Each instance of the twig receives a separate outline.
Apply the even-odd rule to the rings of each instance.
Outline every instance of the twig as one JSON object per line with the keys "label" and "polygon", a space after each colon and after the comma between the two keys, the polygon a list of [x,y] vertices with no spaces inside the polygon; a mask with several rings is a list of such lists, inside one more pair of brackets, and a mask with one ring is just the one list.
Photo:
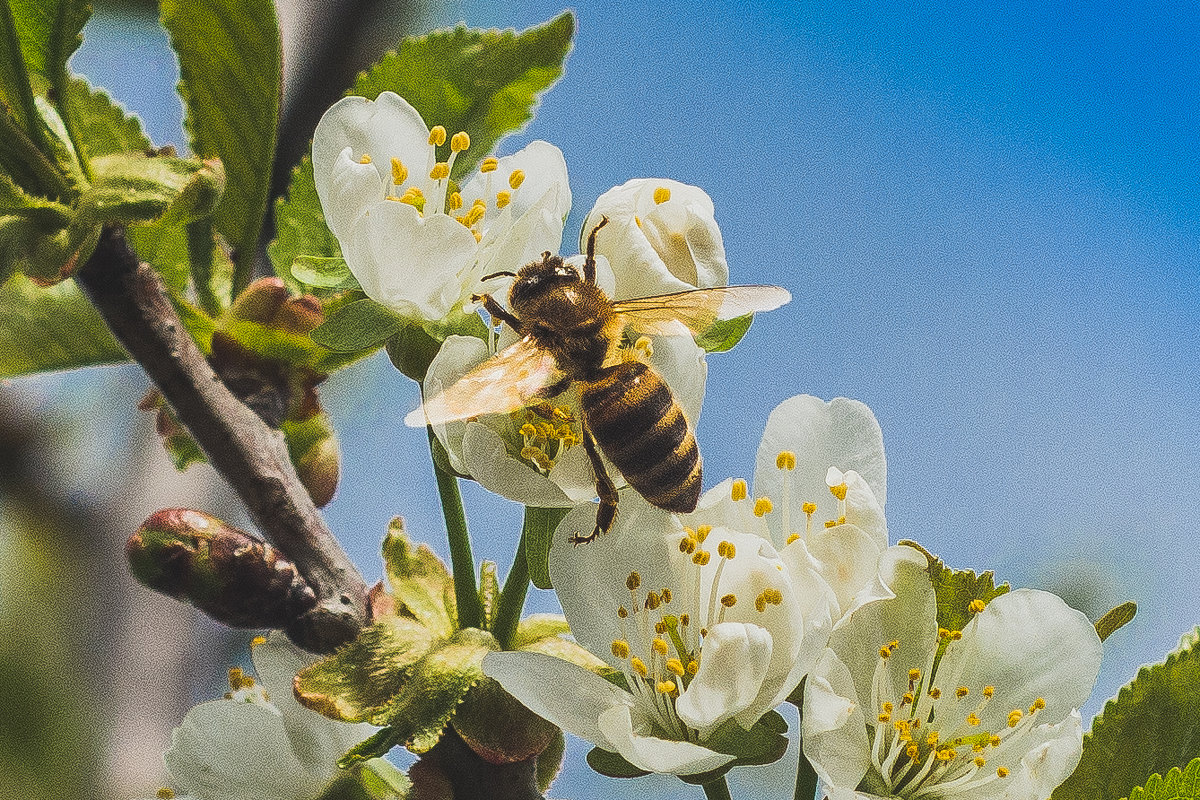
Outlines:
{"label": "twig", "polygon": [[366,584],[331,532],[295,473],[281,433],[274,431],[229,391],[207,362],[178,317],[155,270],[138,260],[119,228],[106,228],[93,255],[75,277],[121,344],[146,371],[213,464],[241,497],[258,529],[294,562],[318,595],[318,605],[288,628],[288,635],[304,648],[326,653],[354,637],[366,620]]}

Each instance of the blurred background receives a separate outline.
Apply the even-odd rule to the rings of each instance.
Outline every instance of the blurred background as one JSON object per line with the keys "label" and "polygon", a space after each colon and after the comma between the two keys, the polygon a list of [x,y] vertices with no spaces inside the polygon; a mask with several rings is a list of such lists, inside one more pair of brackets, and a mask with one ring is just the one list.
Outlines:
{"label": "blurred background", "polygon": [[[576,3],[579,31],[563,80],[549,92],[529,129],[502,142],[501,154],[543,138],[564,150],[575,204],[562,250],[576,253],[575,235],[596,196],[631,177],[668,177],[700,185],[714,198],[734,283],[778,283],[793,291],[793,304],[760,318],[735,353],[714,356],[699,433],[709,487],[727,476],[752,477],[755,450],[770,409],[794,393],[853,397],[869,403],[882,425],[889,460],[888,516],[892,539],[915,538],[955,567],[995,570],[999,580],[1056,591],[1093,619],[1125,599],[1139,603],[1138,619],[1110,639],[1088,718],[1145,662],[1159,660],[1200,618],[1200,381],[1200,22],[1190,4],[891,3],[602,3]],[[133,366],[0,382],[0,783],[0,797],[149,797],[162,780],[161,755],[187,707],[220,694],[227,666],[245,660],[246,640],[129,581],[121,547],[138,524],[159,507],[188,505],[240,522],[238,504],[206,465],[175,474],[154,435],[152,416],[134,410],[148,383]],[[378,356],[333,377],[321,389],[343,446],[343,481],[328,518],[370,581],[380,576],[379,542],[392,515],[444,554],[444,535],[424,435],[399,421],[417,402],[416,388]],[[529,27],[562,11],[555,2],[405,2],[281,0],[286,72],[281,177],[302,152],[318,117],[362,69],[405,35],[464,21],[475,27]],[[176,66],[152,6],[99,4],[71,66],[141,115],[155,144],[183,143]],[[667,777],[618,782],[593,775],[582,760],[588,746],[573,740],[554,797],[697,797],[700,791]],[[477,555],[507,566],[519,534],[520,509],[464,486]],[[732,775],[733,795],[791,797],[792,754],[771,769]],[[527,610],[555,610],[553,594],[533,591]]]}

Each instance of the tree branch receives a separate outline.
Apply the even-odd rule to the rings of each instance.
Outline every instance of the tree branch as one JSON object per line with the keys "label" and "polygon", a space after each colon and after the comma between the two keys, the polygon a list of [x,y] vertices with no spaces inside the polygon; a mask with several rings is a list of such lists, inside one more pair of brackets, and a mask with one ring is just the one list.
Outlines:
{"label": "tree branch", "polygon": [[144,368],[215,467],[240,495],[258,529],[293,561],[318,595],[318,605],[289,626],[288,635],[300,645],[315,652],[328,652],[354,637],[366,620],[366,585],[361,575],[340,546],[301,483],[290,460],[282,434],[274,430],[232,394],[210,366],[183,325],[153,268],[139,261],[119,228],[105,228],[95,251],[75,277],[125,350]]}

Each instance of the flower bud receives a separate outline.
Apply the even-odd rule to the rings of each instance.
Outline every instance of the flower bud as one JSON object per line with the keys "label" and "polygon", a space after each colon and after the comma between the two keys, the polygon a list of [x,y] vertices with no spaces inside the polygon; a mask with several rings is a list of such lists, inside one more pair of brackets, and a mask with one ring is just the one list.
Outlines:
{"label": "flower bud", "polygon": [[250,628],[283,628],[316,604],[317,596],[294,566],[274,547],[213,517],[194,510],[176,508],[162,510],[152,515],[127,542],[126,551],[132,574],[142,583],[152,589],[192,604],[213,618],[231,627]]}
{"label": "flower bud", "polygon": [[288,298],[289,294],[284,282],[279,277],[264,277],[253,282],[241,292],[226,313],[229,319],[251,321],[265,324],[270,321]]}

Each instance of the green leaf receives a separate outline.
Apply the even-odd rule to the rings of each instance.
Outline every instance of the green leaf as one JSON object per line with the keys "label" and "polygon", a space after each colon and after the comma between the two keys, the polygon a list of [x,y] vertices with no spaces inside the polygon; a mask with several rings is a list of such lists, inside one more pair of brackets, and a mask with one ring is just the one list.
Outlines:
{"label": "green leaf", "polygon": [[225,177],[220,163],[168,157],[147,157],[143,155],[114,154],[93,160],[94,182],[81,194],[81,211],[97,222],[122,224],[155,220],[168,215],[169,221],[187,221],[210,214],[225,187]]}
{"label": "green leaf", "polygon": [[383,557],[387,578],[396,599],[405,611],[437,635],[449,635],[457,626],[457,611],[452,577],[443,563],[427,545],[422,543],[414,547],[405,530],[403,519],[398,517],[392,520],[383,544]]}
{"label": "green leaf", "polygon": [[1101,714],[1093,719],[1091,730],[1084,738],[1082,757],[1076,770],[1052,795],[1052,800],[1117,800],[1128,796],[1151,775],[1167,773],[1172,768],[1187,765],[1200,755],[1200,644],[1194,636],[1185,636],[1180,648],[1170,653],[1164,663],[1142,667],[1133,681],[1121,689],[1116,697],[1108,701]]}
{"label": "green leaf", "polygon": [[525,518],[525,536],[526,554],[530,579],[533,585],[541,589],[552,589],[548,568],[548,558],[554,531],[570,509],[562,508],[527,508]]}
{"label": "green leaf", "polygon": [[298,701],[330,718],[353,722],[363,721],[380,713],[402,689],[411,676],[418,661],[428,653],[435,640],[432,633],[410,617],[385,617],[361,632],[355,640],[341,648],[334,655],[302,669],[296,676],[295,691]]}
{"label": "green leaf", "polygon": [[111,335],[104,321],[72,279],[48,288],[40,288],[23,275],[16,275],[0,288],[0,378],[41,372],[125,361],[128,356]]}
{"label": "green leaf", "polygon": [[480,666],[486,653],[500,649],[495,640],[489,633],[473,628],[466,628],[458,631],[443,645],[432,650],[415,665],[412,676],[382,712],[371,716],[368,721],[378,725],[387,725],[400,737],[410,751],[417,754],[428,752],[436,743],[470,688],[485,677]]}
{"label": "green leaf", "polygon": [[181,295],[187,291],[190,275],[190,265],[184,226],[175,221],[157,221],[126,226],[126,235],[139,259],[153,266],[163,278],[165,284],[175,293]]}
{"label": "green leaf", "polygon": [[903,540],[899,543],[918,550],[928,559],[930,577],[936,594],[938,626],[950,631],[961,631],[973,616],[969,608],[972,601],[979,600],[985,603],[1011,590],[1007,583],[995,586],[993,571],[987,571],[977,575],[973,570],[954,570],[946,566],[939,558],[911,540]]}
{"label": "green leaf", "polygon": [[314,341],[333,351],[347,353],[369,350],[381,346],[391,337],[402,330],[405,324],[403,319],[386,307],[370,299],[360,299],[340,308],[328,316],[324,323],[311,332],[311,336]]}
{"label": "green leaf", "polygon": [[1133,620],[1137,610],[1136,603],[1129,601],[1112,609],[1095,622],[1094,626],[1101,641],[1104,641],[1114,632]]}
{"label": "green leaf", "polygon": [[341,258],[341,251],[338,243],[325,222],[315,187],[311,157],[306,155],[293,171],[287,195],[278,199],[275,208],[276,237],[268,247],[268,253],[276,274],[288,283],[294,292],[303,291],[303,278],[293,277],[292,266],[300,257],[325,258]]}
{"label": "green leaf", "polygon": [[565,737],[560,730],[553,740],[538,757],[536,764],[536,780],[539,791],[545,794],[549,789],[561,770],[565,754]]}
{"label": "green leaf", "polygon": [[729,320],[722,320],[715,323],[706,331],[696,338],[696,344],[709,353],[724,352],[730,350],[739,343],[751,326],[753,319],[753,315],[749,314]]}
{"label": "green leaf", "polygon": [[454,714],[453,727],[473,751],[490,763],[509,763],[526,760],[544,751],[560,732],[556,726],[529,710],[491,678],[483,678],[468,691]]}
{"label": "green leaf", "polygon": [[33,42],[28,48],[36,59],[37,53],[36,41],[45,38],[45,23],[36,0],[10,0],[0,7],[0,41],[3,45],[0,49],[0,113],[7,111],[19,129],[29,135],[35,144],[44,144],[44,135],[41,130],[28,68],[30,56],[26,54],[26,40]]}
{"label": "green leaf", "polygon": [[67,89],[70,99],[67,105],[69,122],[79,137],[77,144],[82,150],[80,155],[89,161],[102,156],[120,153],[146,153],[152,146],[138,118],[129,114],[102,89],[93,88],[83,78],[75,77],[68,82]]}
{"label": "green leaf", "polygon": [[1152,775],[1146,782],[1144,787],[1133,788],[1127,800],[1197,800],[1200,796],[1200,758],[1195,758],[1182,770],[1177,767],[1170,770],[1165,777],[1158,774]]}
{"label": "green leaf", "polygon": [[616,753],[604,750],[598,747],[594,747],[588,753],[586,758],[589,766],[598,773],[613,778],[635,778],[650,774],[649,771],[638,768]]}
{"label": "green leaf", "polygon": [[735,766],[753,766],[773,763],[783,756],[787,748],[787,724],[777,712],[770,711],[748,731],[743,729],[733,720],[726,721],[704,741],[704,746],[717,751],[737,756],[734,761],[719,768],[702,773],[679,777],[685,782],[697,785],[704,785],[720,778]]}
{"label": "green leaf", "polygon": [[360,288],[358,282],[350,272],[344,259],[340,257],[297,256],[290,269],[292,277],[306,286],[339,290]]}
{"label": "green leaf", "polygon": [[404,772],[394,765],[383,759],[372,759],[360,764],[358,777],[368,795],[375,800],[406,800],[412,788],[412,783]]}
{"label": "green leaf", "polygon": [[41,79],[47,88],[65,86],[65,63],[82,42],[81,32],[91,13],[90,5],[84,0],[9,0],[26,66],[31,73]]}
{"label": "green leaf", "polygon": [[216,227],[233,248],[237,270],[234,282],[235,293],[248,284],[267,202],[279,117],[281,77],[281,43],[274,5],[270,0],[162,0],[161,16],[179,60],[181,76],[179,91],[186,109],[186,123],[194,153],[204,157],[220,157],[228,174],[228,188],[215,214]]}
{"label": "green leaf", "polygon": [[374,98],[387,89],[401,95],[417,109],[430,127],[441,124],[451,133],[464,130],[471,136],[471,147],[457,156],[453,178],[461,176],[492,150],[501,137],[524,126],[532,117],[540,96],[560,78],[575,30],[575,16],[569,11],[546,23],[523,32],[468,29],[462,26],[403,41],[398,52],[390,53],[358,79],[350,94]]}

